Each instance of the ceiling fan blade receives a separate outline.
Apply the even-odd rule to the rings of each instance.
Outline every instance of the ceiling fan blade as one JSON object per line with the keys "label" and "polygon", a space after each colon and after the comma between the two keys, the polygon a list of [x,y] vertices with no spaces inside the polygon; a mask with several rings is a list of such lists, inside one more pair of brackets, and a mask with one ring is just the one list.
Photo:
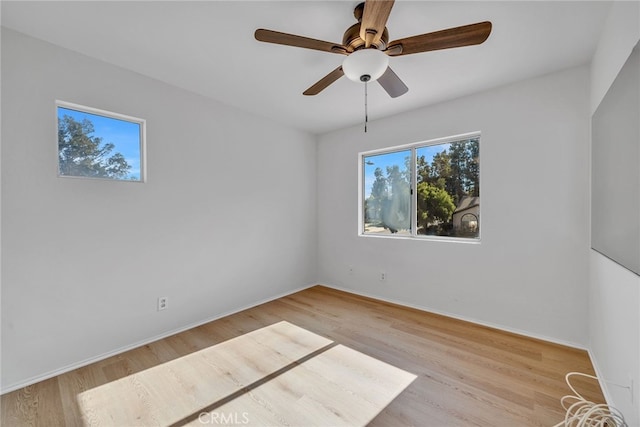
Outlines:
{"label": "ceiling fan blade", "polygon": [[256,40],[264,42],[311,49],[340,54],[347,54],[346,50],[342,45],[292,34],[289,34],[271,30],[263,29],[257,29],[254,35]]}
{"label": "ceiling fan blade", "polygon": [[408,91],[408,88],[389,66],[385,72],[378,80],[379,83],[392,98],[398,97],[404,94]]}
{"label": "ceiling fan blade", "polygon": [[450,48],[481,44],[487,39],[491,32],[492,26],[491,22],[486,21],[478,23],[462,26],[396,40],[389,43],[385,53],[391,56],[398,56]]}
{"label": "ceiling fan blade", "polygon": [[304,90],[303,95],[316,95],[344,75],[344,73],[341,66],[340,66],[334,70],[320,80],[305,91]]}
{"label": "ceiling fan blade", "polygon": [[366,0],[365,3],[361,23],[360,34],[360,38],[365,41],[365,48],[369,48],[373,44],[377,44],[380,40],[382,36],[389,16],[394,3],[394,0]]}

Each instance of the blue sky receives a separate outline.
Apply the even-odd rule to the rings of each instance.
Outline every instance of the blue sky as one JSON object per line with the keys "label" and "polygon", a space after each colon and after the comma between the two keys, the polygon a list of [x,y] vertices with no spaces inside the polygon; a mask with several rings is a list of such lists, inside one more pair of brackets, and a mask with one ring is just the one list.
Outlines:
{"label": "blue sky", "polygon": [[[364,166],[364,180],[365,198],[369,197],[371,192],[372,186],[375,179],[374,172],[377,167],[381,168],[386,178],[386,166],[398,165],[401,171],[405,166],[405,158],[411,156],[411,150],[407,149],[399,151],[375,155],[365,156],[363,160]],[[449,150],[450,143],[428,146],[417,148],[417,156],[425,156],[426,162],[431,163],[434,155],[443,151]]]}
{"label": "blue sky", "polygon": [[131,167],[129,175],[136,179],[140,180],[140,124],[80,111],[74,110],[59,106],[58,109],[58,117],[61,118],[66,115],[70,116],[77,121],[81,121],[86,118],[92,122],[94,126],[94,132],[92,137],[101,137],[103,144],[112,143],[115,147],[111,154],[120,153],[124,156],[127,162]]}

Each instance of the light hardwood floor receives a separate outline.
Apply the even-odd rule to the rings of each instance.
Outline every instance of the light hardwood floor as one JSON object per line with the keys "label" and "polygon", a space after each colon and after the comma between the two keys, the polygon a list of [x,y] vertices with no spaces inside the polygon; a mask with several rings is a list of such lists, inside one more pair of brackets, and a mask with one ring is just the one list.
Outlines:
{"label": "light hardwood floor", "polygon": [[[370,426],[551,426],[562,420],[565,414],[558,400],[569,391],[563,377],[569,370],[594,374],[592,365],[586,352],[461,321],[323,287],[317,286],[241,312],[2,396],[1,401],[1,426],[84,426],[76,396],[83,392],[283,320],[418,376],[404,391],[374,418]],[[577,381],[573,384],[588,398],[597,402],[605,401],[596,382]]]}

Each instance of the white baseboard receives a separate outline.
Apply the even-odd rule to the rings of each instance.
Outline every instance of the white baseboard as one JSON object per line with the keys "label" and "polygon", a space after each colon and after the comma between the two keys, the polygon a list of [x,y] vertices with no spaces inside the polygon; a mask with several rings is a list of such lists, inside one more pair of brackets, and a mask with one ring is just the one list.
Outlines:
{"label": "white baseboard", "polygon": [[446,312],[428,307],[391,299],[371,293],[357,291],[343,287],[320,283],[319,285],[349,293],[379,300],[394,304],[448,317],[503,331],[508,332],[527,337],[582,350],[588,351],[588,348],[580,344],[561,340],[555,338],[542,335],[501,325],[483,321],[451,313]]}
{"label": "white baseboard", "polygon": [[589,357],[593,366],[595,373],[595,375],[598,379],[599,384],[602,391],[605,399],[605,403],[609,405],[614,401],[613,400],[610,394],[608,387],[601,370],[599,368],[597,361],[591,351],[587,350],[589,354]]}
{"label": "white baseboard", "polygon": [[88,358],[42,374],[31,377],[23,381],[18,382],[2,388],[0,394],[5,394],[22,388],[54,377],[108,358],[122,353],[151,343],[219,319],[254,307],[318,285],[314,283],[309,285],[303,286],[287,292],[238,308],[186,325],[134,343],[124,346],[102,354]]}
{"label": "white baseboard", "polygon": [[606,400],[611,401],[606,385],[599,374],[597,364],[588,348],[584,346],[529,332],[508,327],[437,310],[432,308],[408,303],[383,297],[378,295],[356,291],[349,289],[323,283],[305,285],[295,289],[269,298],[204,319],[122,347],[60,368],[43,374],[32,377],[20,382],[9,385],[1,390],[0,394],[5,394],[36,383],[88,365],[139,347],[222,318],[254,307],[301,291],[317,285],[387,302],[468,322],[520,335],[587,351],[594,367]]}

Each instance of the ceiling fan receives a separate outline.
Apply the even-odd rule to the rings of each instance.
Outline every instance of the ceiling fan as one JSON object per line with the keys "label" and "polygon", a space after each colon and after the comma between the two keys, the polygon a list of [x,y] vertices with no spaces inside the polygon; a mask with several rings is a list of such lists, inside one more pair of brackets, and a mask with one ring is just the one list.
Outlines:
{"label": "ceiling fan", "polygon": [[394,98],[407,92],[408,88],[389,66],[389,57],[393,57],[436,50],[480,44],[486,40],[491,33],[492,23],[487,21],[404,38],[389,42],[389,36],[386,24],[394,2],[393,0],[368,0],[355,6],[354,15],[358,22],[347,29],[344,34],[342,44],[334,43],[266,29],[256,29],[254,36],[258,41],[318,50],[347,56],[341,65],[303,92],[304,95],[316,95],[344,75],[354,81],[368,82],[377,80],[387,93]]}

